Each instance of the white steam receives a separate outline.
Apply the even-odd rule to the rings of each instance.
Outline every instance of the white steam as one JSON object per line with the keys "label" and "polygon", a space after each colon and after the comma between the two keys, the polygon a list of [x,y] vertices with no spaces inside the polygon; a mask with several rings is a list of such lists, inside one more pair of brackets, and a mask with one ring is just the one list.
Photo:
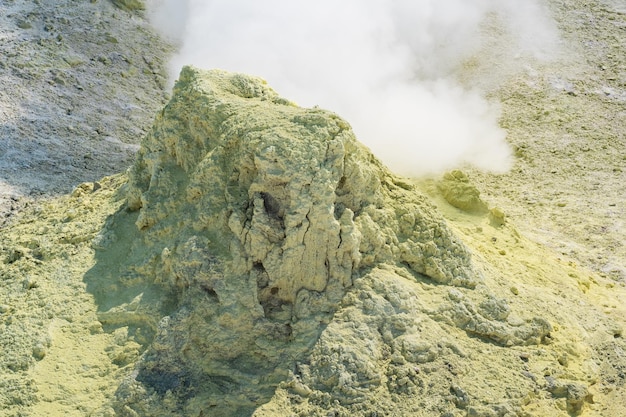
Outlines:
{"label": "white steam", "polygon": [[481,54],[487,44],[494,45],[493,36],[486,28],[494,26],[508,48],[495,54],[499,60],[514,60],[516,56],[534,56],[540,58],[551,50],[545,46],[555,44],[557,33],[538,0],[322,0],[312,1],[264,0],[152,0],[149,4],[152,23],[164,34],[179,43],[180,49],[171,62],[171,75],[175,78],[183,65],[189,64],[206,68],[219,68],[262,76],[282,95],[305,106],[317,105],[335,111],[351,123],[358,138],[395,171],[409,175],[431,174],[467,164],[486,170],[504,172],[511,164],[510,150],[505,140],[506,133],[498,126],[499,110],[497,104],[486,101],[479,91],[462,86],[458,81],[466,63]]}

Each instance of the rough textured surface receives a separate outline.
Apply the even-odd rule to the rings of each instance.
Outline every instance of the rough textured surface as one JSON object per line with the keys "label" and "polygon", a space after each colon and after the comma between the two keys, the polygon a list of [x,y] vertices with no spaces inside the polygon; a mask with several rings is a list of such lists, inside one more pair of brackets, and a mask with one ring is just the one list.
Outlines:
{"label": "rough textured surface", "polygon": [[[268,286],[277,288],[277,297],[292,304],[300,288],[319,292],[328,286],[330,275],[347,287],[353,270],[373,266],[381,262],[403,262],[440,283],[474,286],[477,278],[471,268],[467,251],[450,233],[425,199],[412,191],[412,186],[394,177],[356,140],[347,123],[334,114],[318,109],[301,109],[277,96],[261,79],[212,71],[206,75],[186,67],[174,90],[174,96],[158,118],[152,131],[143,143],[130,177],[129,208],[140,210],[137,226],[159,236],[177,222],[177,234],[181,233],[181,220],[169,214],[184,212],[197,218],[189,227],[222,235],[235,264],[245,264],[248,271],[256,264],[261,264],[269,279]],[[226,232],[235,234],[236,245],[226,239]]]}
{"label": "rough textured surface", "polygon": [[[539,317],[525,317],[513,325],[506,321],[510,312],[507,302],[489,294],[467,251],[424,197],[411,184],[392,175],[354,137],[348,124],[332,113],[318,109],[302,109],[281,98],[259,78],[213,70],[206,73],[189,67],[183,70],[170,101],[157,118],[129,174],[128,211],[120,211],[103,231],[101,260],[85,278],[103,309],[99,319],[112,327],[128,326],[142,336],[147,349],[132,375],[119,388],[115,407],[120,414],[198,413],[203,411],[226,415],[250,414],[257,406],[269,400],[279,383],[286,380],[298,362],[309,375],[298,382],[300,389],[349,406],[360,403],[374,391],[385,391],[392,409],[391,392],[414,392],[391,382],[406,368],[438,356],[419,335],[419,322],[425,320],[443,336],[450,327],[503,346],[545,344],[553,327]],[[435,309],[422,307],[408,289],[419,282],[440,285],[442,299]],[[130,248],[126,259],[115,256],[121,246],[115,237],[125,232]],[[380,366],[379,361],[405,354],[411,364]],[[361,323],[362,329],[348,335],[344,322]],[[126,230],[132,220],[137,230]]]}
{"label": "rough textured surface", "polygon": [[117,8],[108,0],[93,1],[89,0],[3,0],[0,4],[0,175],[0,217],[4,217],[7,198],[23,196],[37,196],[72,192],[72,188],[85,181],[98,181],[101,177],[123,171],[132,163],[139,142],[151,125],[154,114],[166,101],[164,91],[166,80],[164,67],[167,53],[172,49],[154,34],[148,22],[131,13]]}
{"label": "rough textured surface", "polygon": [[[620,0],[549,0],[570,58],[547,66],[524,61],[514,79],[496,80],[476,74],[470,80],[487,80],[493,99],[503,102],[503,124],[516,151],[515,169],[505,175],[489,175],[464,168],[470,187],[477,187],[492,216],[464,212],[446,202],[435,182],[416,182],[471,253],[475,269],[483,272],[474,289],[438,284],[404,266],[380,264],[353,280],[331,320],[321,324],[317,342],[280,365],[273,382],[256,379],[253,372],[220,372],[245,383],[241,398],[216,396],[234,386],[223,376],[203,385],[187,370],[197,351],[172,352],[170,331],[185,314],[178,301],[214,297],[191,282],[187,288],[145,282],[154,248],[145,246],[136,225],[138,212],[126,213],[127,175],[76,185],[125,168],[163,99],[159,69],[167,47],[151,34],[140,14],[117,10],[110,1],[0,1],[0,68],[1,98],[0,193],[8,197],[1,205],[0,243],[0,416],[98,416],[135,415],[125,404],[170,415],[216,415],[234,409],[220,399],[244,403],[243,413],[267,416],[392,415],[497,416],[620,416],[626,408],[626,310],[624,202],[625,166],[622,118],[624,111],[624,30],[626,10]],[[26,200],[18,195],[69,191],[73,193],[53,199]],[[188,343],[185,335],[196,328],[190,319],[191,329],[172,331],[190,346],[206,345],[214,335]],[[521,338],[546,324],[534,317],[544,318],[553,328],[548,337]],[[491,72],[489,62],[463,69]],[[502,335],[528,343],[508,346]],[[181,244],[173,255],[178,264],[184,253]],[[246,408],[254,390],[259,405]],[[496,47],[492,64],[498,64]]]}
{"label": "rough textured surface", "polygon": [[618,0],[584,1],[553,0],[548,3],[558,23],[568,57],[549,64],[523,63],[523,72],[500,85],[494,94],[503,104],[502,126],[508,131],[508,139],[517,154],[516,163],[509,173],[496,176],[468,170],[484,200],[502,208],[525,234],[582,264],[591,265],[600,274],[619,282],[626,282],[626,227],[623,220],[626,216],[626,181],[626,133],[623,120],[626,113],[626,38],[626,3]]}
{"label": "rough textured surface", "polygon": [[453,206],[465,211],[480,214],[488,210],[487,204],[480,198],[480,193],[476,187],[470,183],[469,179],[465,173],[459,170],[455,170],[445,174],[442,181],[438,185],[439,189],[446,201]]}
{"label": "rough textured surface", "polygon": [[87,293],[82,277],[94,263],[91,241],[102,227],[107,215],[112,214],[121,203],[118,190],[125,178],[118,176],[80,185],[72,194],[55,200],[28,205],[21,213],[19,223],[13,224],[10,230],[3,230],[0,245],[0,343],[2,350],[0,357],[0,416],[76,416],[93,415],[114,395],[117,382],[124,375],[122,358],[137,360],[139,344],[122,337],[123,331],[105,334],[96,314],[96,305],[92,296]]}

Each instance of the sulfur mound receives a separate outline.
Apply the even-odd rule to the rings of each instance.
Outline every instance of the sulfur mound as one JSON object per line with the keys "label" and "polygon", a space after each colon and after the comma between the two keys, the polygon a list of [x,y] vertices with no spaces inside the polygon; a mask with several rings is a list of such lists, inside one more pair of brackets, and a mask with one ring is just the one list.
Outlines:
{"label": "sulfur mound", "polygon": [[469,182],[469,179],[465,173],[459,170],[454,170],[445,174],[438,186],[443,196],[448,203],[464,211],[472,213],[484,213],[488,211],[487,205],[480,197],[480,193],[476,187]]}
{"label": "sulfur mound", "polygon": [[[401,396],[428,395],[427,404],[411,403],[415,410],[434,412],[467,407],[468,396],[461,387],[451,388],[455,373],[437,376],[441,366],[449,370],[466,355],[449,336],[473,337],[503,346],[545,343],[552,327],[541,318],[507,320],[511,311],[506,301],[490,295],[465,246],[457,239],[431,205],[409,183],[391,174],[354,136],[348,124],[330,111],[301,108],[280,97],[260,78],[214,70],[207,72],[185,67],[175,87],[173,97],[159,115],[141,147],[126,189],[127,207],[112,217],[96,241],[99,248],[98,263],[85,279],[98,301],[106,330],[126,326],[145,350],[134,371],[118,389],[114,407],[119,415],[252,415],[272,415],[271,407],[297,397],[312,407],[302,413],[330,412],[333,407],[350,415],[369,415],[378,408],[393,414]],[[429,302],[422,296],[423,287],[433,289]],[[423,375],[431,373],[431,382],[425,384]]]}

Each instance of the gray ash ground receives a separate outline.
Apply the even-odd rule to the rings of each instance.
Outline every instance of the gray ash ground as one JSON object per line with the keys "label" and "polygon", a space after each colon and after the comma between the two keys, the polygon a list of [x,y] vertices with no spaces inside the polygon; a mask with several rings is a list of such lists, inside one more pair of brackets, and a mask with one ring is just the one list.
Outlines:
{"label": "gray ash ground", "polygon": [[156,36],[144,18],[117,8],[108,1],[77,1],[62,0],[20,1],[6,0],[0,6],[0,136],[0,196],[5,202],[1,206],[11,205],[10,197],[66,193],[82,181],[90,181],[124,170],[132,161],[139,142],[151,124],[155,113],[164,103],[165,74],[163,66],[170,47]]}

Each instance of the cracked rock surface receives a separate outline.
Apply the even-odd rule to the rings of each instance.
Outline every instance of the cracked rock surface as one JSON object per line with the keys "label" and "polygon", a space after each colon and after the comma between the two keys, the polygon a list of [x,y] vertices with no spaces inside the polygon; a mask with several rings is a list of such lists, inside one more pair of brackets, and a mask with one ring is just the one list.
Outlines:
{"label": "cracked rock surface", "polygon": [[[392,412],[396,396],[419,393],[421,381],[413,369],[424,363],[433,367],[444,350],[459,358],[465,356],[453,342],[434,346],[420,335],[423,327],[443,335],[450,331],[504,346],[545,344],[553,327],[541,317],[522,317],[512,326],[507,302],[490,294],[468,251],[433,207],[409,182],[393,175],[355,138],[348,124],[330,111],[299,108],[278,95],[259,78],[216,70],[205,72],[187,66],[182,72],[170,99],[142,144],[127,185],[127,208],[114,215],[102,234],[125,235],[129,250],[121,259],[111,256],[120,246],[113,237],[102,249],[86,280],[102,309],[100,320],[113,327],[128,326],[144,337],[145,350],[134,371],[119,387],[114,405],[118,413],[147,415],[188,414],[212,411],[220,415],[242,415],[269,401],[282,382],[316,402],[337,402],[354,416],[370,412],[362,404],[374,391]],[[423,303],[413,286],[430,285],[442,297],[438,304]],[[454,404],[442,397],[434,401],[430,410],[443,409]]]}

